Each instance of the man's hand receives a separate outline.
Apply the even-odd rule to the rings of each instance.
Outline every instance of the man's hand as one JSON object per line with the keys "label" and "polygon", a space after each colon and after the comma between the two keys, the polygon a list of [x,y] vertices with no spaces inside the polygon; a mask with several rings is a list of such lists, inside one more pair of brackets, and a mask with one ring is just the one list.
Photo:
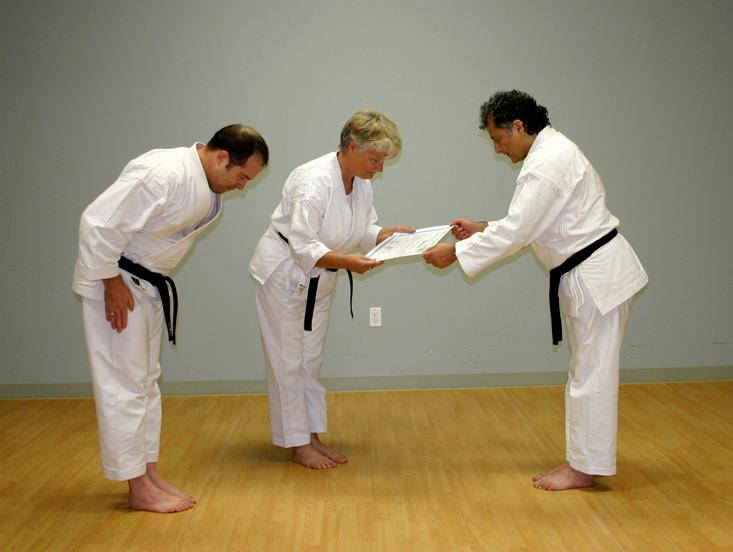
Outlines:
{"label": "man's hand", "polygon": [[461,240],[465,239],[477,232],[481,232],[486,228],[487,224],[486,222],[474,222],[467,219],[459,218],[452,221],[451,225],[453,226],[452,233],[456,239]]}
{"label": "man's hand", "polygon": [[362,255],[353,254],[351,255],[346,255],[347,261],[345,268],[359,274],[363,274],[369,270],[384,263],[381,261],[374,260]]}
{"label": "man's hand", "polygon": [[414,233],[416,229],[414,227],[406,225],[399,225],[397,226],[389,227],[385,227],[379,232],[377,236],[376,245],[380,244],[383,241],[395,233]]}
{"label": "man's hand", "polygon": [[437,244],[424,252],[423,257],[426,262],[438,268],[444,268],[450,265],[457,260],[455,250],[455,246],[452,244]]}
{"label": "man's hand", "polygon": [[103,280],[105,288],[105,302],[106,318],[111,324],[112,328],[119,333],[127,327],[128,308],[131,312],[134,308],[134,300],[130,291],[123,281],[120,275]]}

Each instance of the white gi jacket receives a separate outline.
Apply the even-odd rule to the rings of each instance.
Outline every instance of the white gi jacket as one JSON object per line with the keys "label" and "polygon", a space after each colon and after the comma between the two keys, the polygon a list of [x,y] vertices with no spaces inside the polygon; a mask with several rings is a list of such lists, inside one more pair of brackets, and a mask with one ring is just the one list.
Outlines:
{"label": "white gi jacket", "polygon": [[[547,126],[538,134],[525,159],[517,181],[517,186],[506,217],[489,223],[486,229],[456,244],[456,255],[462,268],[468,276],[472,276],[497,261],[531,244],[538,259],[548,270],[559,265],[573,254],[600,238],[619,225],[619,220],[606,208],[604,187],[598,174],[577,146],[554,128]],[[628,242],[619,234],[576,268],[599,311],[604,315],[632,296],[646,285],[648,278],[639,260]]]}
{"label": "white gi jacket", "polygon": [[[152,271],[166,275],[180,262],[200,232],[220,214],[222,205],[220,194],[214,194],[210,189],[195,144],[190,147],[152,150],[129,162],[115,182],[82,213],[79,230],[79,250],[74,272],[72,288],[78,295],[94,299],[104,299],[103,279],[114,277],[121,273],[117,263],[120,257],[124,256]],[[141,287],[152,296],[157,293],[152,285],[141,280]]]}
{"label": "white gi jacket", "polygon": [[[315,266],[318,260],[331,251],[345,253],[357,246],[366,251],[374,247],[377,236],[382,227],[376,225],[377,215],[373,205],[372,181],[355,178],[350,198],[345,193],[342,176],[336,152],[332,152],[298,167],[291,172],[283,188],[281,201],[271,216],[271,223],[260,240],[250,263],[250,272],[257,282],[264,285],[274,270],[285,260],[291,257],[305,276],[318,277],[323,270]],[[278,231],[290,241],[288,245],[278,235]]]}

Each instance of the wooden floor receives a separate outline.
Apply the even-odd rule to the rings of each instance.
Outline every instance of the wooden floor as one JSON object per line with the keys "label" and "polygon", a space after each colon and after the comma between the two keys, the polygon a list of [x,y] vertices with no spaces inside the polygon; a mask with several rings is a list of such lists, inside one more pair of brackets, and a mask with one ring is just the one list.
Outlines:
{"label": "wooden floor", "polygon": [[591,489],[551,493],[533,489],[530,482],[531,473],[553,466],[564,458],[563,393],[559,387],[340,393],[328,395],[331,430],[324,440],[348,453],[351,463],[329,471],[311,471],[289,462],[288,453],[269,443],[266,396],[173,397],[165,399],[161,469],[171,480],[200,499],[194,510],[177,514],[153,514],[126,509],[126,484],[104,480],[100,474],[93,401],[86,399],[0,400],[0,550],[272,550],[487,551],[500,550],[647,551],[733,550],[733,382],[623,385],[620,403],[619,473]]}

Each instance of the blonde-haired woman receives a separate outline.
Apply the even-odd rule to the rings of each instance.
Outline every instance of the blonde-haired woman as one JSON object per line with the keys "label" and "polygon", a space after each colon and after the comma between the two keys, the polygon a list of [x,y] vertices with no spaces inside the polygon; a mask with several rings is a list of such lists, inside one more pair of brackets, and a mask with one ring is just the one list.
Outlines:
{"label": "blonde-haired woman", "polygon": [[284,184],[281,201],[271,216],[271,222],[258,244],[250,264],[250,272],[256,281],[256,302],[268,379],[270,416],[273,444],[292,449],[294,461],[313,469],[331,468],[347,461],[345,456],[325,446],[317,435],[327,430],[325,389],[318,380],[323,357],[323,349],[338,268],[356,272],[362,274],[382,263],[351,251],[357,246],[366,252],[395,232],[415,231],[411,226],[379,227],[372,201],[371,177],[383,170],[383,162],[397,155],[401,149],[401,139],[395,124],[381,112],[367,109],[356,112],[343,127],[338,151],[329,153],[294,169]]}

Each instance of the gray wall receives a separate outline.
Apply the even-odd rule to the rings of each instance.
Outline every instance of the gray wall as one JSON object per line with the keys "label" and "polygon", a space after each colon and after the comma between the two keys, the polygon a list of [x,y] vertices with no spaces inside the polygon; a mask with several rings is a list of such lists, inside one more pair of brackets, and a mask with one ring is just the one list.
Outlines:
{"label": "gray wall", "polygon": [[[163,346],[164,377],[168,382],[263,380],[263,366],[248,261],[276,203],[286,175],[299,164],[335,148],[341,126],[355,109],[372,105],[397,121],[406,147],[375,182],[375,202],[383,224],[445,224],[458,215],[487,220],[504,216],[518,169],[494,155],[487,137],[477,130],[477,108],[493,91],[515,87],[532,92],[549,110],[553,125],[579,144],[604,178],[611,208],[648,271],[652,282],[634,305],[624,349],[624,367],[632,369],[716,367],[733,365],[732,289],[730,244],[731,160],[729,146],[733,4],[728,0],[595,2],[579,0],[523,1],[219,2],[163,2],[4,2],[2,28],[2,251],[1,385],[88,383],[79,302],[70,289],[79,213],[112,181],[129,159],[151,148],[179,146],[206,139],[222,125],[241,120],[261,130],[271,146],[271,165],[253,186],[225,197],[224,216],[178,269],[176,278],[182,298],[177,351]],[[341,278],[333,312],[323,376],[332,377],[400,376],[563,372],[568,350],[551,347],[546,300],[546,277],[528,250],[469,281],[457,266],[441,273],[416,260],[391,262],[356,281],[355,320],[348,318],[348,280]],[[368,328],[369,306],[382,306],[384,327]]]}

